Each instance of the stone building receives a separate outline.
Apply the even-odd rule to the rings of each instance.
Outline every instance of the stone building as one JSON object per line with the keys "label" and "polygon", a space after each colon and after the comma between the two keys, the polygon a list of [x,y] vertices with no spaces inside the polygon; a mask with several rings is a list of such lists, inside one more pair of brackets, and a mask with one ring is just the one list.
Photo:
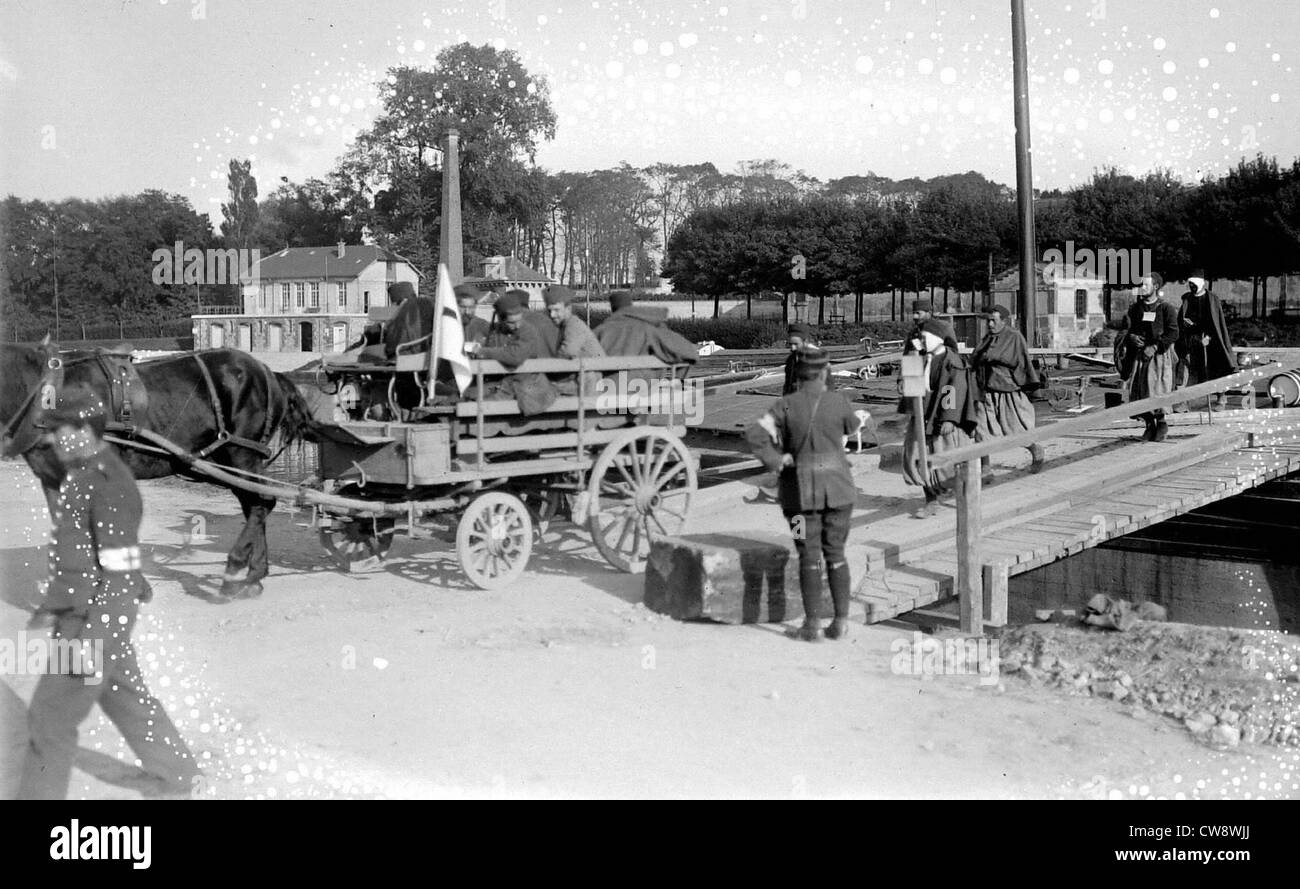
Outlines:
{"label": "stone building", "polygon": [[419,290],[420,274],[404,257],[375,245],[339,245],[332,247],[287,248],[261,259],[253,271],[253,281],[242,287],[242,305],[192,316],[195,349],[233,347],[252,352],[340,352],[360,337],[371,310],[388,306],[388,286],[405,280]]}
{"label": "stone building", "polygon": [[[1037,334],[1030,343],[1031,347],[1063,349],[1087,346],[1091,336],[1106,326],[1105,282],[1101,277],[1078,269],[1062,270],[1047,263],[1038,262],[1036,278]],[[993,279],[991,303],[1005,306],[1013,312],[1017,311],[1020,290],[1019,267],[1013,266]]]}

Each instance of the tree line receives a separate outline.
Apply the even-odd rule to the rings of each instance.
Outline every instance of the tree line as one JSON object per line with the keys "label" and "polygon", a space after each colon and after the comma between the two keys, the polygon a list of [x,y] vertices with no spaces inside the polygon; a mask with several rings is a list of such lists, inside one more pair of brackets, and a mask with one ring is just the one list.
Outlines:
{"label": "tree line", "polygon": [[[266,255],[285,247],[371,242],[396,251],[428,275],[435,271],[440,230],[442,139],[449,126],[458,129],[466,272],[473,275],[484,257],[509,253],[558,280],[584,290],[647,286],[669,276],[676,290],[712,297],[799,292],[818,296],[940,289],[983,290],[992,265],[999,272],[1017,260],[1014,192],[975,173],[897,181],[869,173],[822,182],[776,159],[752,160],[724,172],[711,163],[627,165],[585,172],[548,172],[534,162],[539,144],[555,136],[556,120],[545,79],[529,74],[515,53],[464,43],[444,48],[431,69],[393,68],[380,85],[381,111],[322,178],[279,182],[265,194],[248,159],[232,158],[219,231],[183,197],[156,190],[99,200],[27,201],[10,196],[0,207],[4,251],[0,287],[6,326],[30,330],[62,323],[111,323],[121,328],[186,316],[204,306],[238,302],[237,288],[154,282],[150,257],[158,247],[258,248]],[[1218,178],[1189,187],[1161,170],[1140,177],[1105,169],[1077,188],[1037,195],[1037,254],[1055,247],[1151,249],[1158,269],[1172,279],[1199,265],[1215,277],[1258,279],[1294,271],[1300,263],[1300,159],[1288,167],[1258,156]],[[1262,292],[1255,309],[1264,311],[1269,294]]]}

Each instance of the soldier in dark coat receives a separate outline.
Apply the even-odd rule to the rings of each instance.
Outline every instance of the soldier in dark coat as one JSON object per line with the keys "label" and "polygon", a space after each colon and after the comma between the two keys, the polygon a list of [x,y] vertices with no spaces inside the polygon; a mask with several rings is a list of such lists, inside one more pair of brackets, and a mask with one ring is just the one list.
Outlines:
{"label": "soldier in dark coat", "polygon": [[[799,384],[797,372],[801,350],[804,345],[818,346],[817,337],[810,325],[800,322],[789,324],[787,336],[790,352],[786,359],[784,367],[785,375],[782,395],[788,395],[798,390]],[[825,370],[826,385],[832,389],[837,388],[828,363]]]}
{"label": "soldier in dark coat", "polygon": [[845,546],[857,493],[844,449],[845,437],[856,432],[862,421],[842,394],[827,389],[824,378],[829,356],[815,345],[802,348],[798,370],[800,389],[781,398],[762,418],[747,429],[747,439],[755,456],[771,471],[779,472],[779,493],[782,510],[790,524],[800,560],[800,585],[805,619],[796,636],[813,642],[823,634],[819,615],[824,561],[834,608],[834,620],[824,633],[828,638],[837,639],[846,633],[850,590],[850,571],[845,555]]}
{"label": "soldier in dark coat", "polygon": [[[906,483],[922,487],[926,502],[913,514],[917,519],[935,515],[940,494],[951,486],[955,471],[951,468],[931,469],[927,475],[921,471],[921,453],[935,454],[969,445],[978,427],[978,387],[972,382],[970,368],[958,351],[949,326],[932,319],[925,319],[908,345],[911,351],[926,356],[926,389],[921,404],[924,442],[917,438],[913,422],[907,425],[903,449],[903,472]],[[900,413],[911,413],[914,399],[902,398],[899,407]]]}
{"label": "soldier in dark coat", "polygon": [[[1209,288],[1203,272],[1196,270],[1188,279],[1188,292],[1184,294],[1178,316],[1179,339],[1175,347],[1178,359],[1175,372],[1177,388],[1194,385],[1233,374],[1237,365],[1220,300]],[[1210,410],[1217,411],[1221,409],[1221,393],[1209,398]],[[1174,411],[1186,411],[1186,404],[1174,406]]]}
{"label": "soldier in dark coat", "polygon": [[461,284],[453,288],[463,328],[464,342],[485,342],[490,330],[489,322],[477,316],[477,307],[483,295],[478,288],[470,284]]}
{"label": "soldier in dark coat", "polygon": [[[698,359],[698,348],[684,337],[667,327],[667,308],[634,306],[632,294],[626,291],[618,291],[608,294],[612,314],[593,331],[608,356],[652,355],[669,364],[694,364]],[[634,372],[628,374],[629,378],[657,376],[652,372]]]}
{"label": "soldier in dark coat", "polygon": [[65,799],[77,746],[78,728],[97,702],[139,759],[147,777],[139,789],[149,795],[188,794],[198,773],[193,757],[160,703],[151,695],[141,675],[130,636],[138,615],[138,604],[150,600],[150,588],[142,573],[138,536],[143,506],[134,477],[121,459],[101,438],[106,422],[103,404],[83,390],[70,390],[43,419],[53,436],[53,448],[66,472],[60,490],[50,554],[50,581],[46,598],[32,625],[53,627],[52,652],[63,652],[38,682],[28,710],[29,744],[18,794],[23,799]]}
{"label": "soldier in dark coat", "polygon": [[[484,343],[466,342],[465,352],[477,358],[496,361],[512,370],[530,359],[557,357],[558,340],[549,338],[541,319],[553,329],[555,324],[541,313],[527,312],[527,293],[511,289],[498,298],[495,309],[497,317]],[[517,373],[506,377],[485,396],[501,398],[514,398],[519,402],[520,412],[526,416],[543,412],[558,398],[558,391],[544,373]],[[481,394],[472,389],[466,393],[466,397],[475,397]]]}

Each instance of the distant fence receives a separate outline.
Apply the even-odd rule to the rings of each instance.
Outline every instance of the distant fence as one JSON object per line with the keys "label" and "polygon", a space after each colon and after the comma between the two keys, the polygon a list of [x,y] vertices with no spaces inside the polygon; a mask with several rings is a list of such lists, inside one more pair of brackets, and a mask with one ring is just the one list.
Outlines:
{"label": "distant fence", "polygon": [[192,323],[189,318],[165,321],[125,324],[84,323],[76,321],[64,321],[59,324],[0,325],[0,342],[38,342],[47,335],[55,342],[86,341],[110,341],[158,339],[185,339],[192,342]]}

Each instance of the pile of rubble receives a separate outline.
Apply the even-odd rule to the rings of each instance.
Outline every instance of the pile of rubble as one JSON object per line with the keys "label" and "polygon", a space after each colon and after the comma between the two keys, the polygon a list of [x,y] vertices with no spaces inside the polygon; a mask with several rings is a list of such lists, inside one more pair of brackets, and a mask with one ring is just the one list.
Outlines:
{"label": "pile of rubble", "polygon": [[1143,709],[1177,720],[1202,741],[1217,747],[1235,747],[1242,743],[1300,746],[1300,639],[1280,633],[1149,622],[1131,624],[1124,633],[1071,622],[1040,624],[1010,629],[1000,638],[1000,672],[1021,677],[1025,681],[1075,694],[1112,699],[1139,715]]}

